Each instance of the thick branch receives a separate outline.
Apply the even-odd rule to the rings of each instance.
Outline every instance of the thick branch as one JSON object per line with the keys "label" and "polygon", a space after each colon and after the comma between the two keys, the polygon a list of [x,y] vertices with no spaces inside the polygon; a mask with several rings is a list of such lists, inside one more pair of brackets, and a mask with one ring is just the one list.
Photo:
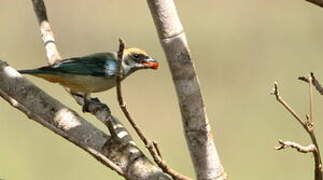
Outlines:
{"label": "thick branch", "polygon": [[215,180],[225,179],[226,177],[224,170],[219,158],[213,139],[207,117],[204,104],[199,85],[199,83],[191,57],[184,30],[177,14],[176,8],[173,0],[147,0],[160,40],[162,46],[166,55],[176,89],[178,99],[181,112],[186,140],[190,152],[197,178],[203,180]]}

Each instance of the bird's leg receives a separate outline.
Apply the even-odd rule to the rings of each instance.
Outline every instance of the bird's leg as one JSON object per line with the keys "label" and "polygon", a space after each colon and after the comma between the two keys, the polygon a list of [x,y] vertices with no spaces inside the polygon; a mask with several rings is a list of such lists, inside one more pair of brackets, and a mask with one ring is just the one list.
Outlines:
{"label": "bird's leg", "polygon": [[86,93],[83,96],[84,104],[82,108],[82,111],[85,112],[95,112],[103,108],[104,109],[106,109],[109,113],[110,111],[110,110],[108,106],[100,102],[98,98],[92,98],[91,99],[90,94]]}
{"label": "bird's leg", "polygon": [[72,92],[70,93],[74,96],[80,97],[78,98],[83,98],[83,102],[82,111],[85,112],[89,112],[89,105],[90,103],[89,94],[85,94],[87,93],[83,94],[82,92],[82,94],[74,92]]}
{"label": "bird's leg", "polygon": [[90,98],[89,100],[90,96],[90,95],[86,93],[83,94],[82,92],[82,94],[74,92],[71,92],[72,95],[75,96],[82,98],[83,98],[83,102],[82,111],[85,112],[89,112],[88,108],[89,110]]}
{"label": "bird's leg", "polygon": [[89,109],[89,105],[91,100],[90,99],[90,94],[86,93],[83,95],[83,97],[84,103],[82,107],[82,111],[85,112],[90,112]]}
{"label": "bird's leg", "polygon": [[103,108],[108,110],[109,113],[110,111],[110,110],[108,106],[100,102],[101,101],[97,98],[91,98],[89,93],[79,94],[80,93],[71,92],[73,96],[77,96],[81,98],[83,98],[83,102],[82,111],[85,112],[95,112]]}

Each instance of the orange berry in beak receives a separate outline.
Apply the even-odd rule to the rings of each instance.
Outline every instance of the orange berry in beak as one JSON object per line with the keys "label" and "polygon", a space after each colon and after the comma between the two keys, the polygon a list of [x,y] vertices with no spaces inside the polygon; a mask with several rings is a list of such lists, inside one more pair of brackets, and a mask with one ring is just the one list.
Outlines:
{"label": "orange berry in beak", "polygon": [[157,62],[147,62],[143,63],[144,65],[152,69],[158,69],[159,67],[159,63]]}

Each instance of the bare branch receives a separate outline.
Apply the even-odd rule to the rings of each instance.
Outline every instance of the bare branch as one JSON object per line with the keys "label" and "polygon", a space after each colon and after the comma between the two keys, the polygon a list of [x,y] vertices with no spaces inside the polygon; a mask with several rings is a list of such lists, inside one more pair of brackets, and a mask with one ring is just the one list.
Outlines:
{"label": "bare branch", "polygon": [[121,66],[123,58],[123,53],[125,46],[125,45],[122,39],[119,39],[118,59],[118,67],[116,79],[116,87],[117,97],[119,104],[120,107],[123,112],[133,128],[134,128],[136,132],[145,145],[149,144],[148,140],[145,136],[142,131],[137,125],[134,121],[129,112],[127,109],[126,104],[124,101],[122,93],[121,85],[122,75],[122,70]]}
{"label": "bare branch", "polygon": [[159,37],[162,46],[165,52],[175,86],[180,107],[186,140],[194,167],[196,173],[197,179],[210,180],[217,180],[226,179],[226,174],[218,156],[211,132],[200,88],[199,83],[191,57],[190,52],[183,27],[177,14],[177,11],[173,0],[147,0]]}
{"label": "bare branch", "polygon": [[307,131],[310,137],[312,142],[316,148],[316,151],[313,152],[315,164],[315,180],[323,180],[322,163],[320,152],[320,150],[314,131],[314,126],[312,113],[313,101],[313,95],[312,91],[313,81],[315,79],[313,74],[312,72],[309,76],[308,74],[309,86],[309,108],[310,114],[308,119],[307,122]]}
{"label": "bare branch", "polygon": [[320,94],[323,95],[323,88],[319,82],[314,75],[314,74],[312,71],[310,74],[312,79],[312,83],[313,85]]}
{"label": "bare branch", "polygon": [[295,110],[290,107],[281,97],[279,94],[277,81],[276,83],[275,81],[273,90],[272,95],[274,95],[275,96],[277,101],[282,105],[283,105],[285,109],[289,112],[306,130],[307,128],[305,122],[295,111]]}
{"label": "bare branch", "polygon": [[36,14],[40,28],[41,36],[42,39],[44,44],[49,62],[51,64],[55,63],[57,61],[62,59],[59,53],[55,44],[55,40],[54,35],[51,29],[48,19],[44,2],[42,1],[44,0],[32,0],[34,11]]}
{"label": "bare branch", "polygon": [[275,150],[280,150],[288,148],[292,148],[297,150],[299,152],[303,153],[307,153],[316,151],[316,148],[314,144],[311,144],[307,146],[303,146],[294,142],[290,141],[284,141],[280,140],[278,141],[280,145],[280,146],[275,147]]}
{"label": "bare branch", "polygon": [[162,159],[161,151],[160,150],[157,142],[155,141],[153,141],[153,145],[156,150],[157,153],[160,158]]}
{"label": "bare branch", "polygon": [[[279,94],[277,82],[274,83],[274,88],[272,94],[275,95],[277,101],[284,106],[287,111],[291,113],[296,120],[301,124],[306,131],[307,133],[310,137],[313,144],[315,148],[315,151],[311,151],[313,154],[314,158],[315,176],[315,180],[323,180],[322,163],[321,159],[319,146],[314,132],[314,125],[312,117],[312,102],[313,104],[312,97],[312,89],[311,91],[313,79],[312,77],[314,77],[312,73],[308,78],[302,77],[298,78],[301,80],[309,82],[309,86],[310,90],[309,89],[310,97],[310,101],[309,99],[310,107],[310,111],[309,115],[306,115],[307,120],[303,120],[280,96]],[[302,150],[307,149],[295,143],[288,143],[285,145],[290,145],[285,147],[290,147],[295,148],[301,152]],[[280,147],[284,149],[284,146]]]}
{"label": "bare branch", "polygon": [[311,76],[312,75],[308,75],[309,85],[309,114],[307,118],[307,122],[312,128],[313,126],[313,108],[312,110],[313,106],[312,108],[313,104],[313,93],[311,92],[313,92],[312,88],[313,90],[312,86],[313,88],[312,80],[313,80]]}

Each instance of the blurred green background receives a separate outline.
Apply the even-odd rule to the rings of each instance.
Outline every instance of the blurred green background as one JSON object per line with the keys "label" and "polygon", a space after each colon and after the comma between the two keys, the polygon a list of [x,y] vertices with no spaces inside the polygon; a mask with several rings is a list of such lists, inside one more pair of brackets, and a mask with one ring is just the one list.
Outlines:
{"label": "blurred green background", "polygon": [[[231,179],[279,180],[292,179],[313,179],[313,157],[309,154],[300,154],[292,150],[277,152],[273,150],[278,139],[291,140],[304,144],[309,143],[309,139],[298,123],[269,95],[274,81],[279,81],[281,94],[303,117],[308,109],[308,90],[306,85],[295,78],[301,75],[305,75],[312,71],[323,81],[322,43],[323,39],[323,9],[301,0],[272,0],[218,1],[211,0],[199,1],[177,0],[177,7],[186,32],[201,85],[217,148],[226,171]],[[58,47],[63,57],[80,56],[95,52],[117,50],[117,37],[123,37],[129,46],[136,46],[146,50],[161,63],[160,71],[140,71],[124,81],[124,94],[129,108],[138,123],[149,137],[158,141],[164,156],[170,166],[186,175],[193,177],[193,172],[183,134],[177,100],[167,65],[146,1],[91,0],[46,1],[48,13],[56,38]],[[37,180],[76,179],[80,180],[93,179],[122,179],[80,149],[35,122],[28,120],[26,116],[0,98],[0,178],[8,180]],[[38,26],[30,0],[0,0],[0,58],[6,61],[13,67],[18,69],[39,67],[46,64],[46,57],[40,37]],[[80,108],[68,94],[60,86],[32,77],[26,77],[45,91],[65,104],[81,113]],[[314,114],[317,135],[323,149],[323,123],[322,98],[315,92]],[[128,125],[118,107],[114,89],[108,92],[95,94],[109,105],[115,115]],[[89,114],[82,114],[85,118],[105,131],[105,127]]]}

